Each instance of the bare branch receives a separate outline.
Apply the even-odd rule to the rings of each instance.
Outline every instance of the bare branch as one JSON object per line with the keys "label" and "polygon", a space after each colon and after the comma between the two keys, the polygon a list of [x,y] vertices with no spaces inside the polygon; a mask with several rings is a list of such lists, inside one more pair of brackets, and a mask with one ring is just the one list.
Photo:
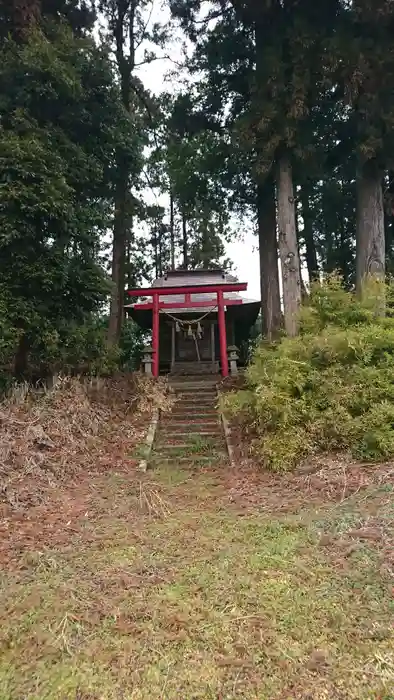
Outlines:
{"label": "bare branch", "polygon": [[145,39],[146,30],[150,23],[152,17],[154,6],[154,0],[152,0],[151,6],[147,21],[146,22],[142,30],[141,37],[139,42],[135,47],[135,51],[137,51],[138,50]]}
{"label": "bare branch", "polygon": [[153,62],[159,60],[168,60],[179,68],[185,68],[185,65],[179,62],[172,58],[168,55],[164,55],[162,56],[154,56],[147,59],[139,62],[140,63],[135,63],[135,68],[140,67],[144,65],[148,65]]}

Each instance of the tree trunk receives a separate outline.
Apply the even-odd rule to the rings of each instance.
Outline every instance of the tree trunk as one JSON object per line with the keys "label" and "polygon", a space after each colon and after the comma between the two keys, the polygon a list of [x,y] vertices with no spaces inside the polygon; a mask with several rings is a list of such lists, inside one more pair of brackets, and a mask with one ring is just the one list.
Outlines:
{"label": "tree trunk", "polygon": [[185,213],[183,211],[182,216],[182,236],[183,258],[183,268],[186,269],[188,268],[188,251],[187,228],[187,221]]}
{"label": "tree trunk", "polygon": [[[257,206],[259,241],[260,277],[262,321],[262,332],[270,340],[275,337],[282,326],[282,317],[280,297],[278,262],[278,250],[277,241],[275,187],[274,174],[270,173],[264,184],[257,182]],[[251,93],[252,104],[257,101],[256,109],[258,109],[262,98],[269,100],[272,88],[266,84],[266,50],[267,32],[269,36],[274,25],[272,13],[267,7],[263,17],[258,13],[254,19],[256,87]],[[258,163],[260,154],[258,149],[256,153]],[[259,138],[257,133],[257,143]]]}
{"label": "tree trunk", "polygon": [[285,329],[288,336],[293,337],[298,333],[298,315],[301,302],[301,289],[300,268],[296,227],[295,205],[291,164],[287,155],[283,155],[278,160],[277,169],[278,214],[279,232],[279,252],[281,262]]}
{"label": "tree trunk", "polygon": [[319,279],[319,269],[316,248],[313,233],[313,219],[310,207],[308,194],[305,187],[301,186],[301,209],[304,226],[303,235],[305,243],[306,261],[309,279],[310,284]]}
{"label": "tree trunk", "polygon": [[163,234],[161,229],[159,226],[158,233],[158,277],[162,277],[163,273]]}
{"label": "tree trunk", "polygon": [[[115,196],[115,209],[113,233],[112,274],[113,290],[111,296],[108,335],[108,342],[110,346],[119,342],[124,316],[125,264],[127,233],[127,205],[129,190],[129,167],[124,154],[120,153],[117,161],[118,179]],[[135,65],[135,27],[137,0],[131,1],[128,13],[122,0],[117,0],[114,5],[114,15],[112,19],[112,30],[115,43],[115,55],[120,78],[120,86],[122,103],[126,111],[130,113],[131,103],[132,76]]]}
{"label": "tree trunk", "polygon": [[122,327],[124,312],[125,263],[126,243],[126,205],[128,180],[127,173],[123,173],[117,187],[115,206],[115,211],[113,233],[112,264],[112,284],[113,284],[111,296],[108,335],[108,341],[110,345],[116,344],[120,337]]}
{"label": "tree trunk", "polygon": [[29,361],[29,353],[30,347],[27,335],[23,332],[20,337],[17,350],[15,355],[14,362],[14,372],[16,379],[21,380],[26,379]]}
{"label": "tree trunk", "polygon": [[174,215],[174,199],[172,190],[171,188],[170,195],[170,259],[171,269],[174,270],[175,268],[175,238]]}
{"label": "tree trunk", "polygon": [[271,341],[279,332],[282,322],[280,299],[278,264],[278,255],[276,233],[276,212],[275,191],[273,179],[270,175],[266,182],[257,184],[257,197],[256,195],[259,244],[260,274],[262,325],[262,333]]}
{"label": "tree trunk", "polygon": [[158,279],[160,275],[159,272],[159,264],[158,243],[158,239],[156,231],[154,231],[152,239],[154,264],[155,278]]}
{"label": "tree trunk", "polygon": [[374,163],[367,163],[362,168],[357,179],[357,225],[356,248],[356,293],[361,294],[365,282],[370,278],[384,281],[385,273],[385,238],[383,192],[382,187],[382,174]]}
{"label": "tree trunk", "polygon": [[132,263],[132,254],[134,239],[134,224],[133,217],[129,217],[129,221],[126,242],[125,265],[125,278],[127,286],[130,290],[132,288],[136,285],[135,276],[135,271],[134,267]]}
{"label": "tree trunk", "polygon": [[41,15],[41,0],[12,0],[9,4],[9,9],[11,17],[12,27],[12,35],[18,40],[25,40],[33,29],[38,25]]}

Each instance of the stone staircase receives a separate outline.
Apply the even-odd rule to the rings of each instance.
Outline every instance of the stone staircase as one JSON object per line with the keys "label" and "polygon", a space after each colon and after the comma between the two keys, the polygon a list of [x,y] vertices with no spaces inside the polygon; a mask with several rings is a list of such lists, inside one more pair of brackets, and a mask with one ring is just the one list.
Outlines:
{"label": "stone staircase", "polygon": [[160,418],[150,459],[151,464],[160,464],[164,462],[179,463],[192,465],[217,464],[228,460],[228,456],[225,438],[221,421],[216,405],[217,399],[217,383],[221,377],[215,376],[197,376],[170,376],[170,388],[174,392],[176,399],[171,413],[163,414]]}
{"label": "stone staircase", "polygon": [[214,361],[214,363],[205,361],[195,362],[179,362],[174,363],[171,373],[172,376],[180,376],[191,377],[195,376],[218,375],[219,367],[219,363]]}

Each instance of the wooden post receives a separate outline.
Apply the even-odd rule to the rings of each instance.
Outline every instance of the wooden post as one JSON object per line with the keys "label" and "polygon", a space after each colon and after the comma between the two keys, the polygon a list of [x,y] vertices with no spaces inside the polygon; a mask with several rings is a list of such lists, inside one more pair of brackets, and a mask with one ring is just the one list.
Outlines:
{"label": "wooden post", "polygon": [[153,375],[156,379],[159,375],[159,295],[154,293],[153,298],[153,307],[152,314],[153,312],[152,329],[152,337],[153,359]]}
{"label": "wooden post", "polygon": [[212,365],[215,365],[215,324],[213,320],[211,323],[211,353]]}
{"label": "wooden post", "polygon": [[219,339],[220,343],[220,353],[222,374],[223,378],[228,376],[228,362],[227,349],[226,326],[225,318],[224,301],[223,290],[218,290],[217,294],[218,312]]}
{"label": "wooden post", "polygon": [[173,370],[175,363],[175,351],[176,337],[176,333],[175,322],[172,322],[171,329],[171,370]]}

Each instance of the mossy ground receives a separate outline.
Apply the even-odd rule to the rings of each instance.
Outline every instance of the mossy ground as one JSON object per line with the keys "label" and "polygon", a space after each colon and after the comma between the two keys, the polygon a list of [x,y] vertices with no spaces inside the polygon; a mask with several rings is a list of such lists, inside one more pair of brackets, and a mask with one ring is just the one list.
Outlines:
{"label": "mossy ground", "polygon": [[50,527],[43,527],[50,511],[30,512],[28,518],[10,519],[6,525],[10,537],[1,579],[1,629],[0,700],[181,700],[246,698],[250,700],[321,699],[394,699],[394,616],[392,534],[394,503],[390,476],[351,495],[339,489],[339,497],[308,497],[309,476],[296,483],[283,477],[230,475],[229,467],[189,471],[165,466],[145,475],[125,470],[87,478],[66,497]]}

